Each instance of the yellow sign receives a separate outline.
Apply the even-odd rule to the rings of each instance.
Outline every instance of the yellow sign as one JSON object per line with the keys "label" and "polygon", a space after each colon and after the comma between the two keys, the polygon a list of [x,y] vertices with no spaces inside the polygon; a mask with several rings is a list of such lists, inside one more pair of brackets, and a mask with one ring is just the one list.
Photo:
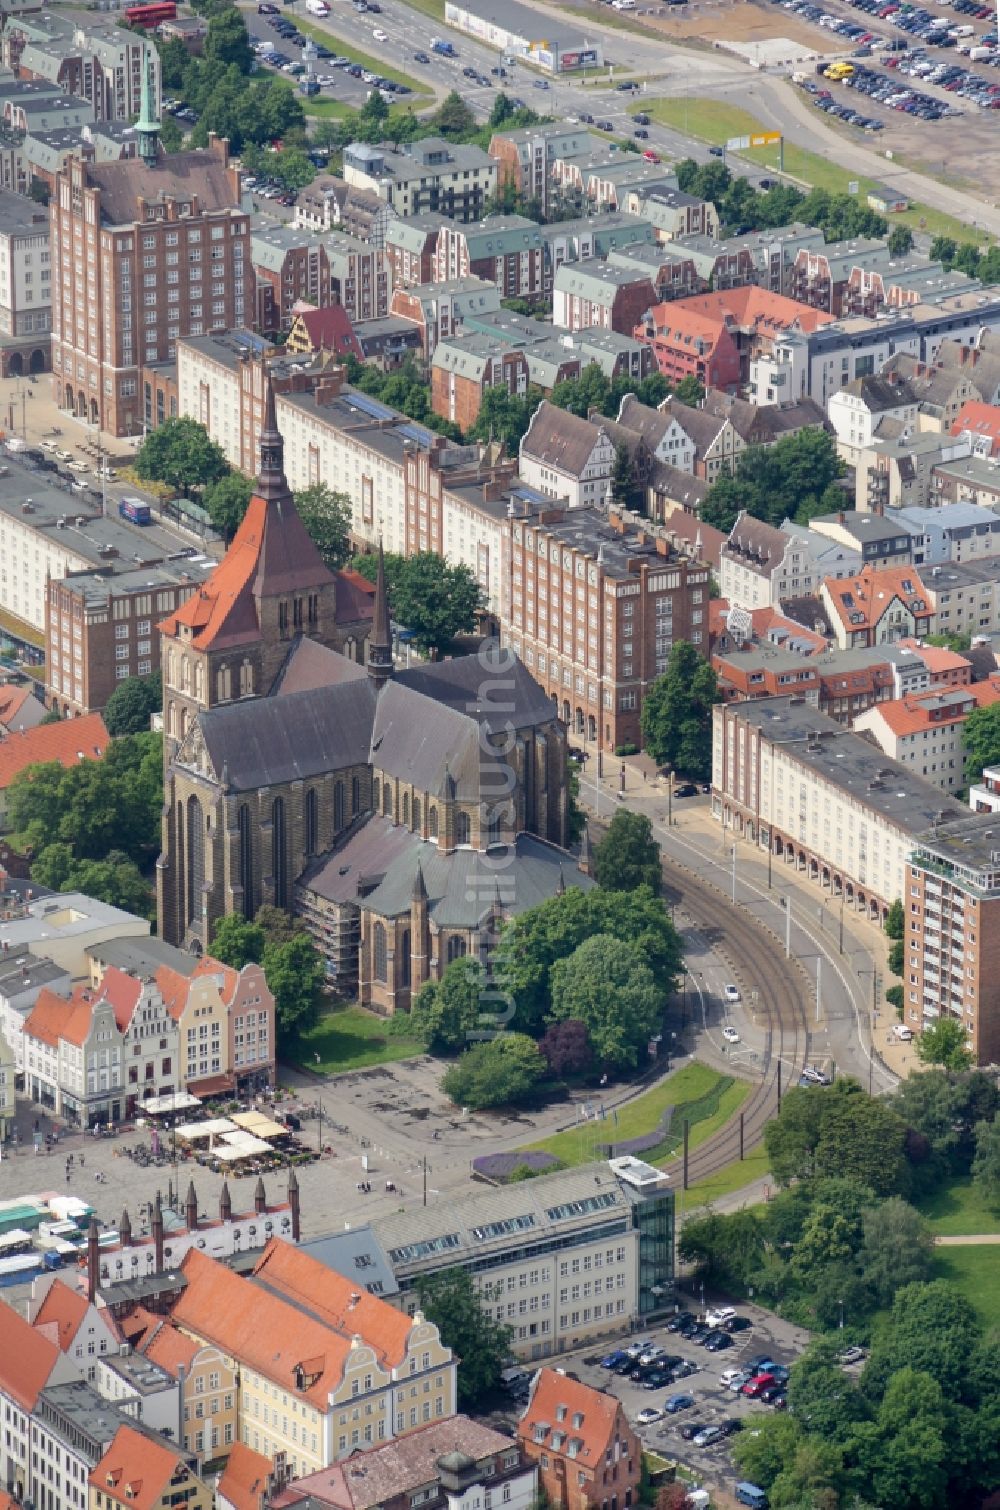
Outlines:
{"label": "yellow sign", "polygon": [[780,143],[781,139],[781,132],[767,132],[750,136],[750,146],[754,148]]}

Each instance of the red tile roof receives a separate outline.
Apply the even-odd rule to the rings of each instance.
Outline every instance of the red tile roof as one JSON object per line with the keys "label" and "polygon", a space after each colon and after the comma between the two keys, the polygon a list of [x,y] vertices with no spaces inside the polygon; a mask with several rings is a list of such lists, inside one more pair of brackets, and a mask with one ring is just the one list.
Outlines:
{"label": "red tile roof", "polygon": [[202,586],[159,626],[160,632],[175,637],[183,624],[193,631],[190,643],[197,649],[241,646],[256,643],[260,634],[256,594],[282,585],[282,589],[304,591],[330,583],[332,576],[303,526],[291,498],[269,501],[255,493],[226,555]]}
{"label": "red tile roof", "polygon": [[89,1475],[89,1482],[95,1489],[136,1510],[150,1510],[169,1489],[171,1478],[183,1460],[168,1446],[124,1424],[118,1430],[108,1449]]}
{"label": "red tile roof", "polygon": [[341,305],[332,305],[325,308],[301,309],[296,314],[293,325],[300,323],[309,342],[314,349],[355,355],[358,360],[363,360],[363,354],[346,309]]}
{"label": "red tile roof", "polygon": [[218,1345],[229,1355],[322,1410],[328,1409],[328,1394],[340,1385],[351,1340],[337,1334],[331,1327],[301,1313],[292,1304],[256,1286],[213,1259],[192,1248],[185,1256],[181,1268],[188,1283],[171,1313],[178,1326]]}
{"label": "red tile roof", "polygon": [[9,684],[5,684],[0,687],[0,725],[7,729],[15,721],[18,713],[24,703],[34,696],[32,687]]}
{"label": "red tile roof", "polygon": [[[883,719],[887,727],[895,736],[905,738],[929,729],[962,723],[975,708],[989,706],[1000,701],[1000,677],[964,687],[948,688],[935,688],[879,703],[873,712]],[[949,699],[949,705],[941,706],[941,698]]]}
{"label": "red tile roof", "polygon": [[176,1379],[181,1366],[189,1374],[192,1362],[202,1345],[185,1334],[170,1321],[166,1321],[161,1316],[150,1317],[152,1324],[147,1330],[139,1348],[142,1353]]}
{"label": "red tile roof", "polygon": [[24,1033],[45,1043],[50,1047],[57,1048],[60,1038],[77,1046],[83,1046],[90,1029],[94,1000],[93,994],[87,987],[77,986],[68,1000],[59,996],[49,988],[43,986],[24,1024]]}
{"label": "red tile roof", "polygon": [[47,1384],[60,1354],[56,1344],[34,1328],[8,1304],[0,1300],[0,1391],[8,1395],[28,1413],[34,1409],[40,1392]]}
{"label": "red tile roof", "polygon": [[[534,1457],[539,1449],[565,1456],[571,1455],[583,1468],[595,1469],[603,1460],[615,1437],[621,1409],[618,1399],[572,1379],[554,1369],[546,1367],[538,1372],[529,1404],[518,1425],[518,1436]],[[572,1454],[567,1451],[574,1442],[579,1444]],[[562,1442],[557,1447],[558,1433],[562,1433]]]}
{"label": "red tile roof", "polygon": [[253,1269],[254,1278],[259,1278],[348,1339],[357,1334],[373,1348],[382,1363],[389,1367],[397,1367],[405,1357],[407,1339],[413,1324],[412,1318],[330,1269],[318,1260],[288,1242],[272,1238]]}
{"label": "red tile roof", "polygon": [[656,332],[686,341],[700,338],[713,346],[725,327],[786,329],[797,328],[808,334],[833,321],[831,315],[789,298],[754,285],[696,295],[655,306],[651,312],[651,320]]}
{"label": "red tile roof", "polygon": [[[934,611],[927,591],[916,568],[909,566],[898,567],[866,568],[858,575],[840,579],[826,578],[823,585],[835,613],[849,632],[858,632],[876,625],[896,598],[903,602],[919,623],[930,621]],[[914,606],[918,602],[923,605],[919,609]]]}
{"label": "red tile roof", "polygon": [[91,713],[78,718],[67,718],[56,723],[39,725],[30,729],[7,734],[0,741],[0,789],[6,789],[18,773],[33,764],[55,762],[67,768],[76,764],[81,759],[100,758],[107,748],[109,737],[100,713]]}
{"label": "red tile roof", "polygon": [[929,645],[915,638],[905,638],[899,642],[901,647],[913,650],[932,675],[940,675],[969,668],[969,662],[965,656],[944,647]]}
{"label": "red tile roof", "polygon": [[56,1279],[47,1292],[32,1324],[36,1328],[54,1323],[56,1337],[61,1351],[66,1352],[70,1348],[89,1307],[88,1298],[82,1293],[72,1289],[60,1279]]}
{"label": "red tile roof", "polygon": [[127,1031],[131,1023],[133,1015],[142,995],[142,982],[113,965],[108,965],[103,974],[96,999],[105,1001],[112,1006],[117,1026],[122,1033]]}
{"label": "red tile roof", "polygon": [[231,1505],[237,1510],[260,1510],[273,1468],[272,1460],[237,1441],[232,1446],[226,1466],[217,1486],[217,1496]]}
{"label": "red tile roof", "polygon": [[1000,407],[973,400],[964,403],[952,425],[951,434],[958,437],[968,430],[975,444],[976,438],[988,438],[991,442],[988,454],[994,454],[1000,439]]}

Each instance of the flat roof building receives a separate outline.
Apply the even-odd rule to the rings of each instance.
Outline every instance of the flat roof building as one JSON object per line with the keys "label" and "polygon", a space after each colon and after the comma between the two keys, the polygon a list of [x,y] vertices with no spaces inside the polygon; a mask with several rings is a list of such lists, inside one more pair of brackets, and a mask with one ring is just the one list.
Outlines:
{"label": "flat roof building", "polygon": [[[554,74],[603,65],[603,52],[600,37],[590,38],[569,21],[547,16],[544,26],[540,26],[538,11],[515,0],[456,0],[445,0],[445,22],[501,51],[525,58],[547,73]],[[540,31],[545,32],[545,40],[538,40]]]}

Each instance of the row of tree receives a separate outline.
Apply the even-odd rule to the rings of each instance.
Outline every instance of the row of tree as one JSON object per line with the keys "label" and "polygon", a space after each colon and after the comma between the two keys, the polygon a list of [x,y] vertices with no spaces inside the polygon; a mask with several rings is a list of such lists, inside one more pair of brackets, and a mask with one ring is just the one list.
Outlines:
{"label": "row of tree", "polygon": [[[679,188],[714,204],[725,227],[732,233],[783,226],[795,221],[819,227],[829,242],[861,237],[884,237],[888,231],[887,221],[859,201],[858,197],[817,188],[804,192],[787,183],[779,182],[766,192],[755,189],[745,177],[732,174],[724,164],[714,159],[701,165],[690,158],[676,164]],[[899,228],[905,235],[896,239],[897,255],[909,250],[913,238],[904,226]]]}

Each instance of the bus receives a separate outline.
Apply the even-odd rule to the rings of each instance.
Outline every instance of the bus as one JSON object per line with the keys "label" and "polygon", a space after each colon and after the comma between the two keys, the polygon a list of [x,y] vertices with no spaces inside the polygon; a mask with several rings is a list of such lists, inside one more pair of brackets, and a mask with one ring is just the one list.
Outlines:
{"label": "bus", "polygon": [[168,20],[176,19],[176,0],[156,0],[153,3],[125,7],[124,16],[127,25],[151,29]]}

